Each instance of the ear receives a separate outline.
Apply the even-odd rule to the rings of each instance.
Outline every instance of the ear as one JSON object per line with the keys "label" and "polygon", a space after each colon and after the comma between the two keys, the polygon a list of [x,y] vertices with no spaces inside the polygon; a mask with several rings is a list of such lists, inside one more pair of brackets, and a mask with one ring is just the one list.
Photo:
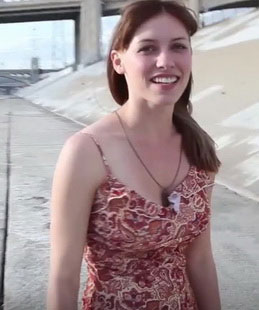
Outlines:
{"label": "ear", "polygon": [[112,50],[110,55],[114,70],[119,74],[124,74],[124,69],[122,63],[122,57],[121,53],[115,50]]}

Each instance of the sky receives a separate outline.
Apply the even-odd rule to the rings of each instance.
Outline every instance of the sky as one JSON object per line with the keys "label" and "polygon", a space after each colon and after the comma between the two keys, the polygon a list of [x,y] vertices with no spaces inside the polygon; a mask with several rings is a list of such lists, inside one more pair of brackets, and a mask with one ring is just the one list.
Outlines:
{"label": "sky", "polygon": [[[40,68],[59,68],[74,62],[74,21],[70,20],[65,21],[55,21],[33,22],[6,24],[0,24],[0,69],[21,69],[30,68],[31,57],[40,57]],[[108,43],[115,25],[119,19],[119,16],[108,17],[102,18],[102,34],[103,54],[107,49]]]}
{"label": "sky", "polygon": [[[55,21],[33,22],[6,24],[0,24],[0,69],[30,69],[32,57],[38,57],[40,60],[39,64],[41,68],[61,68],[67,65],[74,63],[74,23],[71,19],[66,21]],[[102,35],[101,39],[102,45],[102,54],[105,55],[108,47],[113,30],[119,19],[119,16],[111,16],[109,17],[103,17],[101,22],[102,28]],[[204,24],[216,23],[225,18],[244,13],[248,9],[234,9],[230,10],[209,12],[201,17]]]}

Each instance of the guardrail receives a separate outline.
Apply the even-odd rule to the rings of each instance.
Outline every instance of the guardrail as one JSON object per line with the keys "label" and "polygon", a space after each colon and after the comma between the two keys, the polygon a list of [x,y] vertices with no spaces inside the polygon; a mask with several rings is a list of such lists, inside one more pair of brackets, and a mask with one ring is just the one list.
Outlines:
{"label": "guardrail", "polygon": [[24,79],[17,77],[5,74],[1,74],[0,72],[0,89],[2,89],[7,93],[5,94],[10,94],[13,89],[29,86],[30,84],[26,79]]}
{"label": "guardrail", "polygon": [[[35,80],[35,72],[33,73],[31,69],[9,69],[1,70],[0,68],[0,89],[5,89],[8,94],[9,94],[12,89],[29,86],[30,85],[42,79],[44,74],[53,72],[58,72],[65,69],[69,68],[73,68],[73,72],[76,68],[76,64],[70,64],[63,68],[55,69],[37,69],[37,74],[38,78],[39,79]],[[3,80],[6,79],[6,81]]]}

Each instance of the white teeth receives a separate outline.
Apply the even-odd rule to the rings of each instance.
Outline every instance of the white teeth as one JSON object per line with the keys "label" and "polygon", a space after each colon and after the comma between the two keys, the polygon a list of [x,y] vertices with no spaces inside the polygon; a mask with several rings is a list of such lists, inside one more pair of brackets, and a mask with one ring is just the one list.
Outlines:
{"label": "white teeth", "polygon": [[156,77],[152,79],[155,83],[159,83],[168,84],[176,82],[179,79],[176,77]]}

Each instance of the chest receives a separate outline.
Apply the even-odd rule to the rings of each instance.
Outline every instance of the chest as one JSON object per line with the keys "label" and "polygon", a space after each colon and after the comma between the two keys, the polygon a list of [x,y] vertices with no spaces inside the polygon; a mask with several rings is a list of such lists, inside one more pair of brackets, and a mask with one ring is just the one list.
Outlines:
{"label": "chest", "polygon": [[135,149],[130,148],[128,144],[124,142],[117,142],[113,144],[103,146],[106,151],[106,158],[113,176],[115,176],[118,180],[129,188],[134,190],[139,193],[148,200],[161,204],[161,193],[163,189],[167,187],[172,190],[185,178],[188,173],[190,166],[184,152],[181,152],[179,145],[176,148],[175,145],[160,147],[151,147],[138,145]]}

